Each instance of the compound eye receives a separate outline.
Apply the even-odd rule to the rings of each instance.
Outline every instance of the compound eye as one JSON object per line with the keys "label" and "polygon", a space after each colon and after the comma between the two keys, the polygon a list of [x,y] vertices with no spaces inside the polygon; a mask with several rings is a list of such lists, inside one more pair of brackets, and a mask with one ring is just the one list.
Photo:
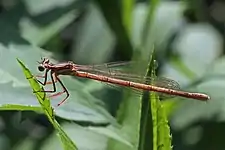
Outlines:
{"label": "compound eye", "polygon": [[38,70],[41,72],[42,72],[46,69],[42,66],[38,66]]}

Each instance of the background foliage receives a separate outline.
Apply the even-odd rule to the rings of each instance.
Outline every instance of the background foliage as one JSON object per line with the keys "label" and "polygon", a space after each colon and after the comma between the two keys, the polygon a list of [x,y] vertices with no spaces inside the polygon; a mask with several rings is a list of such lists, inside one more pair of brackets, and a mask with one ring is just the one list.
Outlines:
{"label": "background foliage", "polygon": [[[140,97],[125,90],[121,91],[113,89],[103,83],[70,77],[62,77],[64,83],[70,91],[70,98],[65,104],[56,109],[56,119],[64,130],[80,150],[137,149],[152,149],[155,140],[159,141],[157,149],[170,149],[169,131],[172,136],[173,150],[199,150],[224,149],[225,117],[224,113],[225,109],[224,101],[225,77],[224,15],[224,1],[209,1],[194,0],[186,1],[171,1],[167,0],[135,1],[130,0],[114,1],[97,0],[93,1],[83,0],[2,0],[0,7],[0,27],[1,31],[0,38],[0,111],[0,149],[9,150],[34,150],[63,149],[62,145],[57,135],[57,131],[42,112],[39,103],[35,97],[16,59],[19,58],[34,74],[38,74],[37,67],[37,61],[43,56],[48,57],[55,62],[60,62],[70,60],[80,64],[94,64],[120,60],[125,61],[133,60],[147,62],[135,67],[135,72],[145,72],[153,50],[158,64],[156,72],[158,76],[168,77],[178,81],[183,90],[207,93],[211,96],[211,100],[205,103],[187,99],[177,98],[163,101],[157,116],[162,119],[163,128],[157,126],[159,133],[155,133],[152,126],[147,121],[144,127],[142,118],[144,113],[144,97]],[[56,106],[62,96],[51,101],[52,106]],[[166,115],[168,115],[170,131],[167,125]],[[116,128],[118,123],[123,124],[121,129]],[[150,110],[146,116],[148,119]]]}

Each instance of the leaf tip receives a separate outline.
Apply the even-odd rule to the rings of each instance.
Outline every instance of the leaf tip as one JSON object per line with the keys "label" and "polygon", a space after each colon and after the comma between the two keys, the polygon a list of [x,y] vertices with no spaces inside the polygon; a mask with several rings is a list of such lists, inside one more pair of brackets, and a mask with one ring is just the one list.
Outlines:
{"label": "leaf tip", "polygon": [[19,58],[16,58],[18,62],[21,66],[21,67],[25,69],[26,67],[25,66]]}

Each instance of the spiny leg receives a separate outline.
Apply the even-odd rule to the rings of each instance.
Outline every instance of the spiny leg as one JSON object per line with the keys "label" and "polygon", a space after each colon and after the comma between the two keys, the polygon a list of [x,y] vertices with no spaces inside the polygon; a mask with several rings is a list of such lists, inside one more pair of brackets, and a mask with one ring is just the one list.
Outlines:
{"label": "spiny leg", "polygon": [[37,75],[34,77],[39,78],[45,78],[44,81],[44,82],[39,81],[41,80],[37,80],[38,82],[44,86],[49,84],[53,84],[54,81],[56,83],[57,81],[57,79],[54,79],[53,81],[47,82],[47,74],[49,70],[46,70],[45,75]]}
{"label": "spiny leg", "polygon": [[[47,82],[47,75],[48,71],[46,71],[44,76],[37,76],[40,77],[45,78],[44,83],[42,83],[42,82],[38,80],[42,85],[51,84],[53,85],[53,90],[49,91],[36,91],[39,92],[45,92],[52,93],[56,92],[56,87],[55,83],[58,81],[62,87],[63,89],[63,91],[61,92],[56,93],[49,96],[49,97],[53,97],[58,96],[64,93],[66,93],[66,97],[56,106],[59,106],[66,101],[66,100],[69,96],[69,92],[68,91],[62,82],[55,73],[51,71],[51,75],[50,73],[51,79],[53,81]],[[55,81],[54,79],[55,77]]]}
{"label": "spiny leg", "polygon": [[46,70],[44,75],[43,76],[37,75],[36,77],[44,78],[44,82],[42,82],[39,80],[37,80],[38,82],[44,86],[46,85],[47,79],[47,75],[49,71],[50,70]]}
{"label": "spiny leg", "polygon": [[[53,74],[56,80],[58,79],[54,72],[52,70],[50,76],[52,81],[51,82],[53,86],[53,90],[48,90],[38,91],[34,91],[34,93],[41,92],[53,93],[56,92],[56,85],[54,81]],[[45,73],[45,79],[43,84],[42,82],[38,80],[40,84],[41,83],[44,87],[46,85],[47,81],[47,76],[48,71],[46,71],[47,73]]]}
{"label": "spiny leg", "polygon": [[[47,82],[45,83],[47,84],[43,85],[43,83],[41,83],[43,86],[47,85],[52,84],[53,84],[54,81],[56,83],[59,81],[56,79],[54,79],[53,83],[52,81]],[[44,76],[40,76],[38,75],[34,77],[38,78],[36,77],[42,78],[46,78]],[[40,80],[39,84],[40,82],[41,82]]]}
{"label": "spiny leg", "polygon": [[50,95],[49,97],[53,97],[61,95],[64,93],[66,93],[66,97],[59,103],[56,105],[59,106],[64,103],[69,96],[69,92],[68,91],[62,82],[58,77],[58,76],[54,74],[55,77],[62,87],[63,89],[63,91]]}

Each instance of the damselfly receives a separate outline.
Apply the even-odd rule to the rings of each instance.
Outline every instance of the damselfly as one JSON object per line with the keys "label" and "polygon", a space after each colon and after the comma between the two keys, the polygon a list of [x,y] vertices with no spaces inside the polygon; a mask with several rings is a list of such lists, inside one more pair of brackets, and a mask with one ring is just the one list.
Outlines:
{"label": "damselfly", "polygon": [[[206,101],[210,99],[208,95],[201,93],[195,93],[183,91],[179,90],[179,85],[176,81],[166,78],[159,78],[153,79],[148,77],[140,76],[134,74],[121,72],[118,70],[109,69],[116,66],[125,65],[128,63],[126,62],[117,62],[100,65],[79,65],[72,62],[71,61],[64,63],[53,64],[47,58],[43,58],[41,62],[39,62],[38,70],[46,73],[42,76],[36,76],[44,78],[44,82],[37,81],[43,85],[52,84],[53,86],[53,90],[47,90],[42,92],[55,93],[49,97],[54,97],[66,93],[66,97],[58,104],[58,106],[65,102],[69,95],[68,91],[60,79],[58,75],[66,75],[75,76],[83,78],[87,78],[100,81],[109,83],[133,88],[139,90],[144,90],[156,92],[174,96],[178,96],[195,99],[197,100]],[[56,81],[62,86],[63,90],[64,91],[56,93]],[[48,73],[50,72],[51,82],[47,82]],[[102,68],[108,67],[108,71]]]}

